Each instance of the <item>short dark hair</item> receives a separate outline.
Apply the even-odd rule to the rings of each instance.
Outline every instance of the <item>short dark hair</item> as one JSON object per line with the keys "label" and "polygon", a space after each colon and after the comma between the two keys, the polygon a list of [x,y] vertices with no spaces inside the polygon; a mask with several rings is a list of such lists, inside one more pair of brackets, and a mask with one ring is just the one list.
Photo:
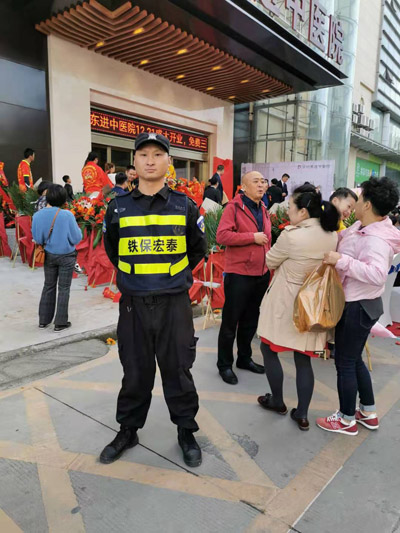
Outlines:
{"label": "short dark hair", "polygon": [[216,176],[212,176],[209,180],[210,185],[216,185],[218,182],[218,180]]}
{"label": "short dark hair", "polygon": [[303,184],[303,185],[295,189],[292,196],[294,202],[298,209],[306,208],[311,218],[319,218],[321,226],[324,231],[330,232],[337,231],[340,216],[338,211],[334,205],[330,202],[322,201],[321,193],[317,191],[315,186],[311,184]]}
{"label": "short dark hair", "polygon": [[282,176],[282,178],[287,177],[289,179],[290,179],[290,175],[286,173],[285,172]]}
{"label": "short dark hair", "polygon": [[220,171],[224,170],[224,165],[218,165],[217,168],[217,172]]}
{"label": "short dark hair", "polygon": [[98,154],[95,152],[89,152],[89,153],[85,161],[85,165],[89,162],[91,162],[98,158]]}
{"label": "short dark hair", "polygon": [[276,178],[272,178],[271,181],[272,184],[275,185],[279,182],[278,181]]}
{"label": "short dark hair", "polygon": [[345,199],[349,196],[351,196],[357,203],[358,199],[358,198],[356,193],[350,189],[346,187],[340,187],[333,192],[329,199],[330,203],[335,198],[341,198]]}
{"label": "short dark hair", "polygon": [[43,181],[38,185],[37,190],[37,191],[40,197],[43,193],[44,193],[44,191],[48,190],[49,186],[52,183],[47,181]]}
{"label": "short dark hair", "polygon": [[46,195],[47,203],[52,206],[59,207],[63,206],[67,200],[67,194],[65,189],[62,185],[56,184],[51,183],[48,188]]}
{"label": "short dark hair", "polygon": [[105,170],[106,172],[110,170],[111,170],[111,168],[115,167],[115,164],[112,162],[106,162],[105,165]]}
{"label": "short dark hair", "polygon": [[399,201],[399,190],[397,184],[392,180],[386,177],[377,178],[373,177],[366,181],[361,184],[363,200],[371,202],[373,212],[377,215],[381,216],[385,216],[393,210],[397,205]]}
{"label": "short dark hair", "polygon": [[123,172],[118,172],[115,177],[115,184],[118,185],[122,185],[127,181],[127,177],[125,173]]}
{"label": "short dark hair", "polygon": [[26,148],[24,151],[24,158],[26,159],[31,156],[34,155],[35,151],[34,150],[30,148]]}
{"label": "short dark hair", "polygon": [[127,171],[130,170],[136,170],[134,165],[127,165],[126,169]]}
{"label": "short dark hair", "polygon": [[65,182],[63,183],[67,183],[70,178],[70,176],[68,175],[64,175],[62,178],[62,180]]}

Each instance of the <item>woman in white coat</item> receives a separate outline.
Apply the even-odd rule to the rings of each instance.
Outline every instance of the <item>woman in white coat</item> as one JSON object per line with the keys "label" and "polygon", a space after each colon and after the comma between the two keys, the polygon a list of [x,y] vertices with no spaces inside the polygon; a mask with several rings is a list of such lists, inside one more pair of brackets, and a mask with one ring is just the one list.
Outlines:
{"label": "woman in white coat", "polygon": [[295,299],[307,276],[322,263],[325,253],[336,250],[339,213],[331,203],[322,201],[321,195],[313,185],[305,184],[295,190],[289,200],[289,211],[290,225],[283,230],[276,243],[266,255],[267,267],[275,272],[272,282],[262,302],[257,332],[262,341],[261,346],[268,381],[272,392],[259,397],[258,402],[264,408],[284,415],[288,411],[283,399],[283,370],[277,354],[284,351],[293,351],[296,368],[296,382],[298,398],[297,408],[291,410],[291,416],[301,430],[309,430],[309,423],[307,417],[314,386],[314,377],[311,362],[311,357],[318,357],[325,348],[327,340],[327,333],[298,332],[293,323],[293,311]]}

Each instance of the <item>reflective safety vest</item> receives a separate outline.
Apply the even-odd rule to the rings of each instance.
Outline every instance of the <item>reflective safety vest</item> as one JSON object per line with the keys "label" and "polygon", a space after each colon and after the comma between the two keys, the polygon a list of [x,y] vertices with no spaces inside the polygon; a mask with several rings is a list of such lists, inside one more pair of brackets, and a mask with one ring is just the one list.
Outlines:
{"label": "reflective safety vest", "polygon": [[163,209],[157,212],[146,211],[139,207],[130,194],[116,197],[115,201],[119,219],[119,242],[118,285],[122,291],[126,290],[132,292],[163,291],[167,289],[189,288],[192,282],[192,278],[187,255],[186,234],[188,199],[184,194],[170,191],[168,199]]}

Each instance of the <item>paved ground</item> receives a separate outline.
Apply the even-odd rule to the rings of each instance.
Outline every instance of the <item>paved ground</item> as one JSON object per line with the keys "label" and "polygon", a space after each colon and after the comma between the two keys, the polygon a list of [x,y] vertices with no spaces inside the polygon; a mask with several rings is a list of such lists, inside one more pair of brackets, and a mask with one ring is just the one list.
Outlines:
{"label": "paved ground", "polygon": [[49,327],[43,330],[38,328],[38,307],[44,280],[43,269],[39,268],[33,270],[21,263],[19,256],[13,269],[8,258],[0,258],[0,285],[1,289],[0,308],[0,315],[2,319],[0,334],[0,355],[5,352],[29,351],[30,346],[37,346],[48,342],[52,347],[62,339],[67,337],[76,340],[85,336],[88,332],[105,328],[111,329],[116,326],[118,315],[118,304],[104,298],[102,293],[105,286],[85,289],[87,278],[83,274],[72,280],[69,315],[73,327],[61,332],[54,332],[53,327]]}
{"label": "paved ground", "polygon": [[[265,377],[238,370],[239,383],[236,387],[223,384],[215,368],[217,327],[202,330],[202,319],[197,319],[199,342],[194,374],[201,400],[198,438],[203,450],[203,466],[192,471],[183,465],[174,427],[170,422],[157,376],[152,405],[146,426],[139,434],[140,445],[126,453],[122,460],[106,467],[97,461],[99,450],[116,435],[115,403],[121,377],[121,371],[115,347],[105,356],[19,388],[0,392],[0,531],[5,533],[24,532],[88,533],[133,532],[209,533],[242,532],[285,533],[289,531],[305,533],[394,533],[400,530],[400,464],[399,459],[400,423],[400,347],[390,340],[372,339],[373,375],[382,427],[375,434],[361,427],[358,437],[334,435],[321,431],[313,425],[308,433],[300,432],[290,419],[263,411],[256,403],[256,396],[268,390]],[[333,361],[315,360],[314,365],[317,380],[310,415],[312,424],[317,416],[330,413],[337,406]],[[286,402],[291,407],[295,405],[294,364],[290,353],[284,355]],[[255,359],[260,361],[259,349],[255,342]]]}

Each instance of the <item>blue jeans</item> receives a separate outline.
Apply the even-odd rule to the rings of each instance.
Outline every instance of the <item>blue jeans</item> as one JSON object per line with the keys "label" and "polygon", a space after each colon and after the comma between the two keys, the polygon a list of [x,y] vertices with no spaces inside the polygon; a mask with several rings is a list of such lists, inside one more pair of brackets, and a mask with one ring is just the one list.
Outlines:
{"label": "blue jeans", "polygon": [[377,319],[371,319],[359,302],[347,302],[341,319],[336,327],[335,336],[335,363],[337,371],[337,386],[340,404],[340,411],[343,417],[348,420],[353,420],[355,416],[357,393],[359,393],[361,407],[366,411],[375,411],[375,401],[370,374],[362,358],[362,353],[371,330]]}

